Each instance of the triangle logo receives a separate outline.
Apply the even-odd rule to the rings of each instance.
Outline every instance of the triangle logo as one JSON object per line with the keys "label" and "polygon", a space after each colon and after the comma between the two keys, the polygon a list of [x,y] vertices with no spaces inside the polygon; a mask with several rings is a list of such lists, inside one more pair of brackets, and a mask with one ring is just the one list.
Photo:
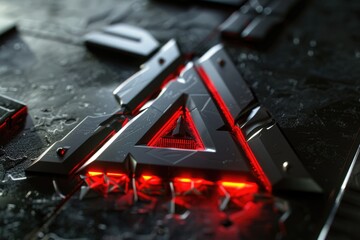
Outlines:
{"label": "triangle logo", "polygon": [[157,148],[170,148],[201,151],[205,149],[203,142],[195,125],[190,112],[187,107],[182,106],[177,110],[157,132],[150,140],[147,144],[147,146]]}

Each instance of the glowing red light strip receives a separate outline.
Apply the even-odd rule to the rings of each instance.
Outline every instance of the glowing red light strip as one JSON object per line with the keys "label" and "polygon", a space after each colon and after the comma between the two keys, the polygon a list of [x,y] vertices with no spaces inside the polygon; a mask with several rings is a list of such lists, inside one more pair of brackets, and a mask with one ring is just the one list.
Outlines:
{"label": "glowing red light strip", "polygon": [[105,173],[101,172],[89,171],[88,174],[90,176],[97,176],[102,175]]}
{"label": "glowing red light strip", "polygon": [[103,172],[93,171],[89,171],[88,174],[90,176],[97,176],[104,175],[118,177],[126,176],[126,175],[122,173],[112,172],[107,172],[106,174]]}
{"label": "glowing red light strip", "polygon": [[196,151],[197,150],[204,150],[205,148],[201,138],[193,121],[190,113],[188,109],[186,108],[185,112],[185,116],[189,125],[190,130],[191,130],[194,137],[195,137],[195,140],[197,147]]}
{"label": "glowing red light strip", "polygon": [[119,177],[126,176],[125,174],[121,173],[107,172],[106,175],[109,176]]}
{"label": "glowing red light strip", "polygon": [[257,189],[257,184],[252,182],[236,182],[224,181],[220,181],[219,184],[220,184],[224,187],[229,188],[239,188],[241,189],[246,188],[250,188]]}
{"label": "glowing red light strip", "polygon": [[240,144],[246,155],[255,173],[263,184],[267,191],[271,192],[272,188],[271,184],[269,180],[263,171],[252,151],[247,142],[240,128],[235,123],[235,121],[232,116],[224,101],[213,83],[210,78],[201,66],[197,66],[197,71],[201,77],[205,85],[214,99],[224,116],[234,135]]}
{"label": "glowing red light strip", "polygon": [[27,107],[25,106],[18,111],[10,118],[15,119],[18,117],[23,114],[26,115],[27,113]]}
{"label": "glowing red light strip", "polygon": [[161,185],[162,181],[163,180],[158,177],[159,176],[151,175],[141,175],[140,179],[141,185],[139,185],[139,189],[142,188],[143,188],[156,185]]}
{"label": "glowing red light strip", "polygon": [[209,185],[213,185],[213,182],[205,180],[206,179],[198,178],[190,178],[176,177],[175,179],[174,177],[174,182],[177,183],[189,183],[200,184]]}
{"label": "glowing red light strip", "polygon": [[[24,115],[24,117],[26,116],[27,112],[27,108],[28,107],[24,106],[13,115],[10,117],[12,120],[16,120],[16,118],[21,117],[19,116]],[[0,125],[0,129],[4,128],[7,124],[8,120],[7,120]]]}
{"label": "glowing red light strip", "polygon": [[178,108],[180,109],[176,111],[175,114],[172,115],[170,119],[168,119],[164,126],[158,131],[157,132],[150,141],[149,140],[148,146],[155,146],[157,142],[162,136],[166,134],[166,132],[170,130],[173,124],[181,115],[181,108]]}
{"label": "glowing red light strip", "polygon": [[248,183],[240,182],[221,182],[221,184],[225,187],[238,188],[242,188],[248,185],[246,184]]}
{"label": "glowing red light strip", "polygon": [[[224,181],[217,182],[217,186],[222,186],[224,193],[228,193],[232,197],[242,196],[246,194],[256,193],[258,190],[258,184],[251,182],[246,182]],[[200,178],[175,177],[173,180],[176,187],[180,192],[184,192],[189,191],[198,187],[206,185],[211,186],[216,186],[215,182],[210,181]],[[109,177],[120,177],[124,180],[128,181],[127,175],[123,173],[113,172],[108,172],[106,173],[98,171],[90,171],[86,174],[91,177],[98,177],[92,180],[97,182],[96,187],[100,185],[105,181],[103,177],[105,175]],[[146,180],[137,186],[139,190],[152,186],[161,184],[161,180],[158,176],[152,175],[141,175],[141,179]]]}
{"label": "glowing red light strip", "polygon": [[0,125],[0,130],[5,127],[6,123],[7,124],[6,120],[4,123]]}
{"label": "glowing red light strip", "polygon": [[147,181],[154,177],[155,176],[146,175],[142,175],[142,178],[146,181]]}
{"label": "glowing red light strip", "polygon": [[72,174],[80,168],[90,157],[94,155],[94,153],[104,145],[111,137],[115,135],[115,130],[112,130],[95,148],[85,156],[83,160],[76,165],[70,172],[69,174]]}
{"label": "glowing red light strip", "polygon": [[175,178],[174,180],[178,182],[186,183],[190,183],[194,181],[194,179],[186,178]]}

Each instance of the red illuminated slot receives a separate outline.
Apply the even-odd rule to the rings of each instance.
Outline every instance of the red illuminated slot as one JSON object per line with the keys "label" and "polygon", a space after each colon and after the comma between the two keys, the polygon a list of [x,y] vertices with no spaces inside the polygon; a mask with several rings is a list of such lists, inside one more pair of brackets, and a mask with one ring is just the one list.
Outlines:
{"label": "red illuminated slot", "polygon": [[[153,138],[149,141],[148,146],[154,147],[165,148],[171,148],[191,150],[199,150],[197,151],[205,150],[205,148],[199,134],[193,121],[190,112],[186,108],[182,107],[176,112],[172,116],[160,130],[155,134]],[[175,132],[176,128],[183,129],[178,132]]]}
{"label": "red illuminated slot", "polygon": [[152,175],[142,175],[140,179],[141,181],[146,183],[147,184],[154,185],[158,185],[162,183],[162,181],[159,177]]}
{"label": "red illuminated slot", "polygon": [[143,193],[149,196],[160,195],[164,194],[166,191],[166,189],[163,183],[162,179],[154,175],[142,175],[138,180],[137,187],[138,191]]}
{"label": "red illuminated slot", "polygon": [[89,171],[88,174],[90,176],[99,176],[105,174],[102,172]]}
{"label": "red illuminated slot", "polygon": [[87,185],[92,189],[97,191],[106,196],[109,193],[117,192],[121,192],[124,193],[128,191],[128,187],[129,179],[127,175],[122,173],[114,172],[107,172],[107,173],[96,171],[90,171],[85,175],[88,176],[84,179]]}
{"label": "red illuminated slot", "polygon": [[206,179],[196,178],[184,178],[178,177],[173,179],[175,191],[178,194],[197,193],[201,193],[209,189],[209,187],[213,186],[213,182],[205,180]]}
{"label": "red illuminated slot", "polygon": [[250,147],[247,142],[239,126],[235,122],[230,112],[221,96],[217,90],[211,79],[207,74],[203,68],[199,67],[198,66],[197,70],[209,92],[215,100],[225,119],[231,129],[234,136],[242,148],[246,155],[249,160],[250,165],[253,167],[254,172],[264,186],[267,191],[272,191],[272,186],[269,180],[263,171]]}
{"label": "red illuminated slot", "polygon": [[235,182],[225,181],[221,181],[217,183],[222,186],[228,194],[232,197],[240,197],[245,195],[257,193],[258,191],[258,186],[256,183],[250,182]]}
{"label": "red illuminated slot", "polygon": [[111,177],[122,177],[126,176],[126,174],[114,172],[107,172],[107,173],[96,171],[90,171],[86,174],[91,177],[94,176],[101,176],[105,175]]}

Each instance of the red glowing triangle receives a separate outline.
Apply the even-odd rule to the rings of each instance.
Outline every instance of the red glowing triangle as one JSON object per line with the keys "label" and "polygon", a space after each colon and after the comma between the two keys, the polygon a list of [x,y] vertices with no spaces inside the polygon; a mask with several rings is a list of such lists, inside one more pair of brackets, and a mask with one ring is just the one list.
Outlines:
{"label": "red glowing triangle", "polygon": [[171,148],[191,150],[205,150],[204,145],[198,132],[189,111],[186,107],[182,107],[171,116],[171,117],[162,127],[152,138],[147,145],[152,147],[163,148]]}

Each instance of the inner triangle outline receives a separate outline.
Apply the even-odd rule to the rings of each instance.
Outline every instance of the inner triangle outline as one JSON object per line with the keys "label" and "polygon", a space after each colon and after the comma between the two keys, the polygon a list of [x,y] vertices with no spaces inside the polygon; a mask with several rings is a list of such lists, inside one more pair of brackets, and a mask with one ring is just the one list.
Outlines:
{"label": "inner triangle outline", "polygon": [[205,147],[197,129],[192,118],[191,114],[189,110],[186,106],[181,106],[152,137],[150,141],[147,144],[147,146],[157,148],[169,148],[190,150],[199,151],[204,151]]}

